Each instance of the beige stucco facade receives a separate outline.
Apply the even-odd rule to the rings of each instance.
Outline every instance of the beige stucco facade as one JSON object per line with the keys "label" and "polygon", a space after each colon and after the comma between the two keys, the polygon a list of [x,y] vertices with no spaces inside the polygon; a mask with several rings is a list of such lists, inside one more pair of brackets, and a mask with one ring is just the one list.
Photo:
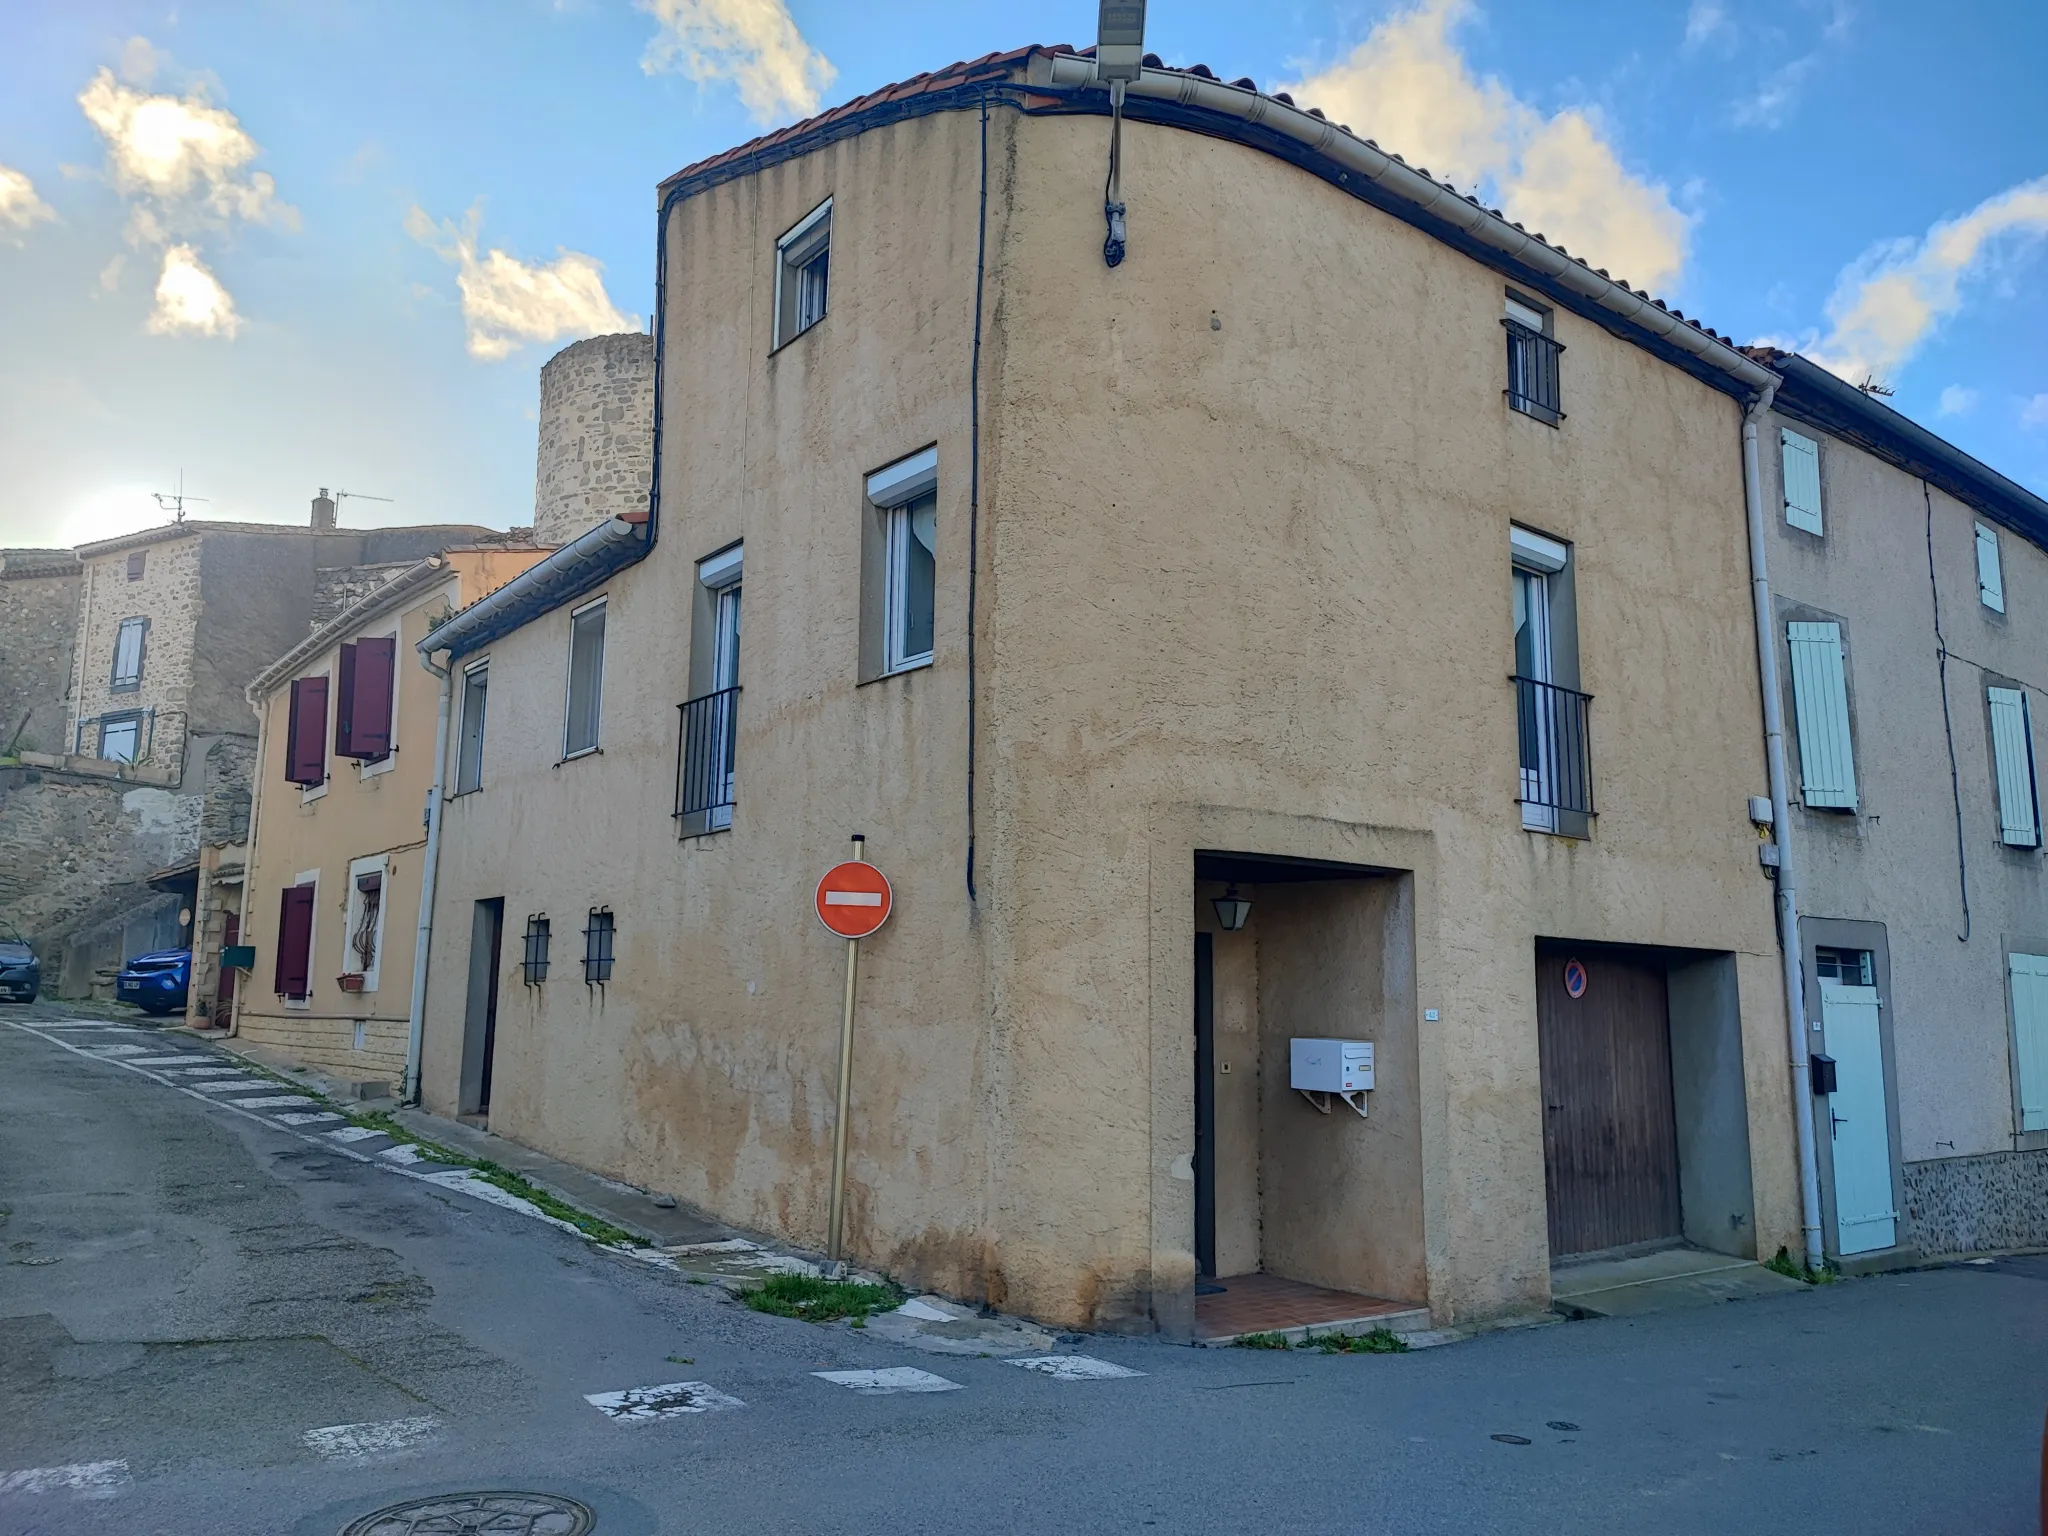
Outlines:
{"label": "beige stucco facade", "polygon": [[[1816,944],[1873,952],[1879,964],[1886,1085],[1900,1213],[1897,1246],[1934,1254],[2048,1242],[2048,1133],[2022,1131],[2018,1111],[2019,1064],[2008,963],[2014,952],[2048,956],[2048,889],[2041,848],[2003,841],[1987,687],[2019,690],[2038,716],[2047,703],[2040,658],[2048,654],[2048,554],[2036,542],[1868,445],[1848,440],[1803,415],[1778,411],[1766,422],[1765,503],[1774,513],[1785,505],[1780,429],[1788,428],[1818,443],[1823,528],[1817,536],[1773,514],[1769,560],[1781,645],[1787,622],[1833,622],[1840,626],[1859,804],[1852,810],[1801,806],[1800,735],[1787,728],[1813,1049],[1829,1048],[1812,962]],[[1979,525],[1996,533],[2003,612],[1981,600],[1976,546]],[[1822,1194],[1830,1246],[1835,1245],[1833,1172],[1823,1131]],[[1789,663],[1779,679],[1787,721],[1795,722],[1796,700]]]}
{"label": "beige stucco facade", "polygon": [[[811,915],[811,886],[856,831],[895,885],[894,915],[863,948],[851,1129],[848,1249],[905,1280],[1066,1324],[1188,1330],[1194,1289],[1194,939],[1215,926],[1197,855],[1304,861],[1346,876],[1249,886],[1253,923],[1216,939],[1217,1024],[1233,1069],[1219,1101],[1218,1247],[1307,1281],[1426,1303],[1442,1323],[1541,1307],[1550,1294],[1534,955],[1541,937],[1717,960],[1733,979],[1744,1209],[1728,1245],[1755,1254],[1797,1239],[1796,1175],[1772,907],[1745,801],[1766,788],[1743,516],[1738,401],[1560,306],[1566,421],[1553,429],[1503,402],[1502,275],[1341,189],[1245,145],[1151,123],[1125,126],[1132,257],[1111,271],[1101,257],[1102,119],[990,114],[979,423],[972,388],[982,122],[954,111],[878,126],[694,194],[670,216],[659,540],[644,562],[485,646],[493,690],[482,788],[447,805],[426,1021],[427,1105],[461,1111],[474,905],[503,900],[491,1128],[800,1243],[824,1239],[843,947]],[[1598,813],[1588,839],[1525,832],[1518,804],[1510,524],[1571,545],[1580,687],[1591,694]],[[862,684],[863,475],[937,445],[936,636],[932,665]],[[739,541],[746,561],[736,802],[730,830],[676,837],[677,703],[705,687],[696,563]],[[1284,1086],[1290,1035],[1376,1038],[1382,1079],[1369,1117],[1321,1117]],[[772,351],[775,239],[832,198],[832,309],[815,329]],[[571,608],[606,603],[602,752],[562,762]],[[593,907],[613,912],[617,967],[603,986],[580,979],[581,931]],[[522,985],[519,934],[539,914],[553,927],[550,979]]]}
{"label": "beige stucco facade", "polygon": [[[240,942],[255,948],[255,964],[237,985],[233,1025],[241,1038],[353,1081],[399,1082],[405,1063],[424,848],[423,812],[433,778],[440,681],[419,665],[413,647],[439,617],[494,590],[545,556],[542,548],[457,549],[427,561],[393,584],[393,593],[359,602],[260,679],[251,691],[259,725],[258,774],[242,899]],[[396,636],[390,756],[365,764],[333,755],[335,697],[331,687],[324,733],[329,749],[326,783],[308,790],[286,779],[286,740],[293,680],[308,677],[336,677],[340,645],[378,636]],[[309,992],[303,1000],[286,999],[274,991],[281,891],[307,882],[316,885]],[[351,916],[362,917],[362,897],[350,898],[356,876],[380,876],[368,967],[352,949]],[[343,990],[343,975],[361,976],[361,990]]]}

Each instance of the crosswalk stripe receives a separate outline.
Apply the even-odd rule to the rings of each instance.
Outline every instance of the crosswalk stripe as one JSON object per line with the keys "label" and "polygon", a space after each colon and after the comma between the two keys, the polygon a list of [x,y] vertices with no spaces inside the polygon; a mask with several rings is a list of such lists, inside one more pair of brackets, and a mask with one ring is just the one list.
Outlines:
{"label": "crosswalk stripe", "polygon": [[925,1393],[961,1390],[962,1385],[913,1366],[864,1370],[817,1371],[810,1374],[865,1395],[889,1395],[899,1393]]}
{"label": "crosswalk stripe", "polygon": [[343,1143],[355,1142],[383,1135],[381,1131],[368,1127],[350,1125],[323,1133],[328,1139]]}
{"label": "crosswalk stripe", "polygon": [[280,1114],[272,1117],[277,1123],[295,1126],[300,1126],[339,1121],[342,1117],[332,1111],[314,1111],[310,1112]]}
{"label": "crosswalk stripe", "polygon": [[431,1437],[440,1427],[440,1421],[431,1414],[389,1421],[337,1425],[308,1430],[302,1435],[303,1442],[326,1460],[346,1460],[407,1449]]}
{"label": "crosswalk stripe", "polygon": [[1004,1363],[1063,1381],[1101,1380],[1140,1377],[1146,1373],[1110,1362],[1079,1355],[1010,1358]]}
{"label": "crosswalk stripe", "polygon": [[204,1063],[209,1059],[197,1052],[188,1052],[170,1055],[129,1057],[126,1061],[127,1065],[142,1067],[161,1067],[195,1065]]}
{"label": "crosswalk stripe", "polygon": [[682,1382],[610,1392],[586,1394],[584,1399],[617,1422],[640,1422],[745,1408],[744,1402],[701,1382]]}
{"label": "crosswalk stripe", "polygon": [[71,1491],[86,1494],[110,1494],[129,1481],[127,1461],[123,1460],[106,1461],[22,1470],[0,1474],[0,1494],[42,1494],[61,1491]]}
{"label": "crosswalk stripe", "polygon": [[281,1108],[285,1107],[302,1108],[313,1105],[315,1101],[307,1096],[293,1094],[234,1100],[237,1106],[243,1108]]}

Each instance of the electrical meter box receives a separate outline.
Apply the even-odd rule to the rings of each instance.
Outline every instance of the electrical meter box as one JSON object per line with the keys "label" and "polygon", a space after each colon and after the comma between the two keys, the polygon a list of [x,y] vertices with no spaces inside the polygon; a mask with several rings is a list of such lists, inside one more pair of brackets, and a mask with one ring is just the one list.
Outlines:
{"label": "electrical meter box", "polygon": [[1372,1042],[1334,1039],[1295,1038],[1290,1041],[1291,1088],[1308,1092],[1349,1093],[1372,1089],[1374,1085],[1374,1048]]}

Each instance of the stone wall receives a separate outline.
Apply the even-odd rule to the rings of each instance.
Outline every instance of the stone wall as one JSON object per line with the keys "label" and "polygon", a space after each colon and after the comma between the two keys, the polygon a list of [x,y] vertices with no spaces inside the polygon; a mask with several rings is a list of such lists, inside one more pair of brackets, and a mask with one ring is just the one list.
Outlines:
{"label": "stone wall", "polygon": [[[195,537],[167,539],[146,547],[138,578],[129,578],[130,551],[117,551],[86,560],[72,706],[72,737],[64,748],[90,756],[98,753],[97,721],[109,715],[141,713],[136,762],[177,771],[182,763],[200,605],[202,540]],[[132,617],[146,619],[140,685],[120,690],[112,686],[115,651],[121,624]]]}
{"label": "stone wall", "polygon": [[2048,1149],[1926,1160],[1904,1164],[1906,1215],[1905,1242],[1929,1256],[2048,1247]]}
{"label": "stone wall", "polygon": [[542,369],[534,523],[535,538],[546,544],[565,544],[609,517],[646,509],[652,467],[653,337],[638,332],[588,338],[558,352]]}
{"label": "stone wall", "polygon": [[68,749],[66,703],[70,687],[82,569],[71,551],[0,550],[0,756],[18,748],[60,753]]}

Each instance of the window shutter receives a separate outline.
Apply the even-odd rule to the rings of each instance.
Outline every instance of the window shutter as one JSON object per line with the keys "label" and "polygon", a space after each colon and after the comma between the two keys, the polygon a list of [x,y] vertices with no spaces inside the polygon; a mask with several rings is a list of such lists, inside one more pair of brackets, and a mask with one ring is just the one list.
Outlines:
{"label": "window shutter", "polygon": [[296,679],[292,684],[287,751],[287,779],[304,787],[316,786],[325,780],[325,745],[328,687],[326,676]]}
{"label": "window shutter", "polygon": [[1846,692],[1844,661],[1838,624],[1794,622],[1788,624],[1788,646],[1792,671],[1804,801],[1807,806],[1854,809],[1858,803]]}
{"label": "window shutter", "polygon": [[1781,429],[1781,451],[1786,522],[1818,536],[1823,532],[1820,480],[1818,470],[1818,446],[1815,441],[1789,429]]}
{"label": "window shutter", "polygon": [[286,998],[300,999],[309,995],[310,956],[316,886],[300,885],[284,889],[282,893],[275,973],[275,991]]}
{"label": "window shutter", "polygon": [[356,757],[354,727],[357,681],[358,647],[345,643],[339,647],[336,681],[334,750],[337,757]]}
{"label": "window shutter", "polygon": [[355,646],[351,732],[352,748],[346,755],[365,760],[379,760],[390,754],[395,673],[395,638],[390,636],[361,639]]}
{"label": "window shutter", "polygon": [[2048,1130],[2048,957],[2014,953],[2009,958],[2015,1037],[2016,1072],[2020,1110],[2020,1131]]}
{"label": "window shutter", "polygon": [[2000,613],[2005,612],[1999,546],[1996,531],[1982,523],[1976,523],[1975,528],[1977,566],[1980,589],[1980,599],[1984,606]]}
{"label": "window shutter", "polygon": [[2036,780],[2030,730],[2030,711],[2025,695],[2019,690],[1992,686],[1987,689],[1999,803],[2002,841],[2009,846],[2034,848],[2040,843]]}

